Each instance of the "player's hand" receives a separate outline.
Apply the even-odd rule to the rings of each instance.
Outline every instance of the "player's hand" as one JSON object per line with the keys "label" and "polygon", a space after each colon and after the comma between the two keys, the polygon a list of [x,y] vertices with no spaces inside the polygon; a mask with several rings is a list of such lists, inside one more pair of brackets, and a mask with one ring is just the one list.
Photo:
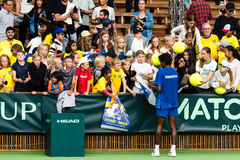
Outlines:
{"label": "player's hand", "polygon": [[148,83],[148,87],[151,88],[151,89],[155,87],[155,85],[151,83]]}

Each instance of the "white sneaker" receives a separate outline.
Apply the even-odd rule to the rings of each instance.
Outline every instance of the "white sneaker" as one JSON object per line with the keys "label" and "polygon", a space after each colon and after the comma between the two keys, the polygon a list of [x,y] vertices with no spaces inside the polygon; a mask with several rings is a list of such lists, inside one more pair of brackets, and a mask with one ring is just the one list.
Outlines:
{"label": "white sneaker", "polygon": [[168,154],[168,156],[172,157],[176,157],[176,151],[170,151]]}
{"label": "white sneaker", "polygon": [[152,154],[151,152],[151,156],[155,157],[159,157],[160,155],[160,153],[156,151],[155,150]]}

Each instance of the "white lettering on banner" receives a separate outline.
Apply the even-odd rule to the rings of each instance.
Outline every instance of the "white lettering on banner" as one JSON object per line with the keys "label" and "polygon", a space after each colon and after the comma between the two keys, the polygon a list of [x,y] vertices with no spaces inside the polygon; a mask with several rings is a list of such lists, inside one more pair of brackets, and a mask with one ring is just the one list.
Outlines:
{"label": "white lettering on banner", "polygon": [[[31,113],[35,112],[37,108],[35,104],[34,103],[26,102],[21,102],[22,118],[20,119],[25,120],[26,120],[26,115],[27,113]],[[16,101],[14,104],[15,104],[14,107],[14,115],[11,117],[7,117],[5,114],[5,102],[0,102],[1,108],[1,117],[5,120],[12,120],[16,118],[18,112],[17,110],[18,106]],[[32,107],[31,110],[25,110],[27,109],[27,105],[30,105]]]}
{"label": "white lettering on banner", "polygon": [[79,123],[81,121],[78,119],[61,119],[56,121],[58,122],[56,123]]}
{"label": "white lettering on banner", "polygon": [[[188,121],[189,117],[193,120],[197,117],[195,116],[205,116],[206,119],[209,120],[211,119],[211,116],[207,107],[204,101],[204,99],[200,98],[198,100],[194,106],[191,104],[192,107],[194,107],[192,113],[189,112],[189,98],[184,98],[178,109],[179,114],[181,114],[183,110],[184,112],[184,119]],[[225,103],[224,105],[224,112],[226,117],[231,120],[239,120],[240,118],[240,113],[233,113],[235,114],[230,113],[229,109],[232,104],[238,104],[240,108],[240,100],[236,98],[229,99],[226,103],[224,98],[208,98],[208,103],[213,103],[214,107],[213,105],[214,110],[212,114],[214,119],[217,120],[219,119],[219,109],[220,111],[219,105],[220,103]]]}
{"label": "white lettering on banner", "polygon": [[222,131],[240,131],[240,125],[235,124],[235,125],[232,126],[224,124],[222,126]]}

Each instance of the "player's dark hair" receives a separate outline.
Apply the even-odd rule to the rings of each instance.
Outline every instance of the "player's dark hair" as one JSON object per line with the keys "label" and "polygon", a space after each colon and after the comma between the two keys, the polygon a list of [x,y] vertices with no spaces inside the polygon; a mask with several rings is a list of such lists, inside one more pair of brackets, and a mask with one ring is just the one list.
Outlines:
{"label": "player's dark hair", "polygon": [[159,56],[159,59],[161,63],[164,62],[165,62],[165,65],[171,65],[172,63],[172,58],[170,54],[166,53],[167,54],[161,54],[163,55]]}

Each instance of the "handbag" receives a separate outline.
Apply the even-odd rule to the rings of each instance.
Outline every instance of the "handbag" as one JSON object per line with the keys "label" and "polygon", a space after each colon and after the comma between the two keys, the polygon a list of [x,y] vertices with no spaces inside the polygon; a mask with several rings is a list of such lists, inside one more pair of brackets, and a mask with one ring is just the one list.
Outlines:
{"label": "handbag", "polygon": [[30,19],[30,35],[36,34],[35,33],[35,28],[34,21],[35,13],[36,9],[35,8],[32,18],[31,18],[27,15]]}

